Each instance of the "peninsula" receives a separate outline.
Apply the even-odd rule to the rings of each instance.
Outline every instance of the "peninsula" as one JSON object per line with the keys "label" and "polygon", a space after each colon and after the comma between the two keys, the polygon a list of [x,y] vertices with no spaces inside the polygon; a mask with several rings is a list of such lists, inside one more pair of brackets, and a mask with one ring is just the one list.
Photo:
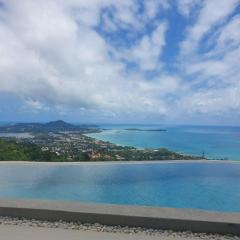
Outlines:
{"label": "peninsula", "polygon": [[[0,140],[0,161],[9,161],[13,160],[18,161],[46,161],[55,162],[88,161],[144,161],[148,160],[152,161],[157,160],[183,160],[202,159],[199,157],[186,155],[174,152],[164,148],[146,149],[138,149],[134,147],[126,146],[120,146],[109,142],[98,140],[87,136],[84,134],[102,131],[99,126],[93,125],[74,125],[60,120],[55,122],[43,123],[24,123],[12,125],[8,125],[0,127],[0,133],[7,133],[5,137],[3,135]],[[13,134],[9,137],[8,133],[28,133],[31,137],[14,138]]]}

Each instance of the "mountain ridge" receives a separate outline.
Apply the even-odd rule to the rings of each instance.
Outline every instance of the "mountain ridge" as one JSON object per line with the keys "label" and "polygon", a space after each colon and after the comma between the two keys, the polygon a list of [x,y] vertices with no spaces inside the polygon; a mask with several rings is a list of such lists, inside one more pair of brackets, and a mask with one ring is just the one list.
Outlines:
{"label": "mountain ridge", "polygon": [[80,131],[93,129],[96,130],[100,128],[97,125],[87,124],[73,125],[75,124],[68,123],[62,120],[55,120],[57,121],[52,121],[45,123],[18,123],[9,125],[5,125],[0,127],[0,132],[15,132],[19,133],[26,132],[49,132],[68,131]]}

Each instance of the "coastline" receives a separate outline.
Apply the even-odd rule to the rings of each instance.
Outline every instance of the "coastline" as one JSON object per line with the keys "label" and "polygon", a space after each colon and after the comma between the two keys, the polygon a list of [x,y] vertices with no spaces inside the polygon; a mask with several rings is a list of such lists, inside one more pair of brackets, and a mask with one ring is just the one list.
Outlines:
{"label": "coastline", "polygon": [[[72,164],[70,165],[85,164],[83,165],[90,164],[94,164],[92,165],[101,164],[135,164],[156,163],[168,163],[177,162],[181,163],[188,162],[201,162],[201,161],[206,163],[207,161],[214,162],[222,162],[231,163],[231,162],[235,163],[240,162],[240,159],[230,159],[210,158],[202,159],[199,156],[178,151],[171,150],[168,148],[166,148],[169,151],[176,154],[182,155],[187,159],[173,159],[169,158],[168,160],[163,160],[165,159],[158,160],[157,158],[154,160],[125,160],[97,161],[84,161],[86,160],[80,161],[64,161],[66,160],[61,161],[51,162],[52,161],[47,162],[43,161],[17,161],[12,160],[6,161],[0,161],[0,163],[10,163],[10,162],[15,164],[20,162],[23,163],[29,164],[30,163],[34,164],[35,163],[39,163],[55,165]],[[131,145],[116,143],[112,141],[108,141],[97,137],[94,135],[99,133],[100,132],[95,132],[97,133],[83,133],[80,135],[90,138],[95,142],[100,141],[107,144],[111,144],[115,146],[126,147],[131,147],[136,149],[137,150],[153,150],[156,148],[138,147]],[[101,129],[100,133],[101,131],[102,132],[106,129]],[[165,147],[159,147],[158,149],[164,148]],[[127,131],[127,128],[122,130]],[[32,134],[30,133],[26,133],[30,135]],[[194,159],[195,157],[199,159]],[[144,131],[146,130],[142,130],[140,131]]]}
{"label": "coastline", "polygon": [[[23,152],[23,157],[18,158],[10,154],[10,157],[7,155],[1,158],[2,161],[9,159],[8,161],[45,161],[47,158],[49,162],[61,162],[70,161],[74,162],[91,161],[95,162],[102,161],[140,161],[148,160],[151,161],[179,159],[180,160],[184,159],[191,160],[201,159],[201,157],[182,153],[170,150],[167,148],[162,147],[156,148],[138,148],[132,145],[126,146],[109,141],[101,140],[94,136],[89,136],[92,134],[74,133],[67,133],[60,137],[53,137],[48,134],[47,135],[50,139],[50,143],[45,142],[40,137],[40,140],[33,133],[33,140],[29,141],[23,138],[21,142],[16,141],[17,138],[12,141],[17,146],[10,146],[13,148],[15,147],[18,151]],[[62,153],[61,144],[59,146],[59,141],[65,141],[67,147]],[[8,139],[0,139],[7,152],[9,148],[6,147]],[[37,157],[30,158],[36,152],[41,157],[35,158]],[[69,137],[68,141],[62,138]],[[39,140],[44,142],[40,145]],[[33,145],[38,148],[33,149]],[[22,144],[19,148],[18,143]],[[48,155],[48,158],[41,156],[45,156]],[[23,151],[23,147],[27,148]]]}
{"label": "coastline", "polygon": [[[127,144],[117,143],[113,141],[107,140],[100,138],[98,138],[95,134],[103,133],[105,131],[119,131],[119,129],[101,129],[101,131],[100,132],[92,133],[82,134],[85,136],[93,139],[96,141],[101,141],[106,143],[110,143],[116,146],[123,147],[132,147],[138,150],[152,149],[156,149],[165,148],[169,151],[186,156],[194,157],[198,157],[198,155],[191,154],[182,152],[183,151],[176,151],[171,149],[167,147],[167,148],[163,146],[157,147],[144,147],[136,146],[131,144]],[[121,130],[125,131],[129,131],[131,132],[133,130],[122,129]],[[221,160],[219,159],[210,159],[213,160]],[[166,132],[167,130],[166,131],[164,130],[163,132]],[[141,132],[145,132],[143,131],[138,131]],[[159,160],[160,161],[165,161],[163,160]],[[235,161],[239,161],[237,160],[232,160]],[[155,161],[159,161],[157,160],[155,160]],[[149,161],[151,161],[150,159]],[[171,161],[173,161],[172,159]]]}
{"label": "coastline", "polygon": [[[99,133],[94,133],[86,134],[86,136],[94,138],[103,141],[110,142],[116,145],[125,147],[131,146],[137,149],[142,150],[146,148],[153,149],[162,147],[179,154],[188,155],[195,157],[201,156],[203,152],[205,153],[207,158],[220,160],[222,159],[238,161],[240,160],[240,151],[236,147],[232,149],[229,148],[229,140],[232,144],[233,140],[229,134],[225,137],[221,138],[222,135],[218,135],[221,139],[220,144],[213,147],[209,144],[204,144],[203,140],[198,138],[198,127],[195,125],[196,131],[191,132],[191,128],[187,131],[182,131],[182,128],[178,128],[176,125],[176,128],[170,129],[166,128],[167,130],[166,135],[167,133],[169,137],[165,139],[168,143],[164,145],[165,138],[160,136],[160,140],[158,141],[154,138],[148,137],[151,132],[147,134],[147,145],[145,139],[143,142],[139,141],[140,137],[136,135],[138,131],[128,131],[125,128],[119,129],[111,129],[110,133],[104,129]],[[211,131],[209,133],[207,128],[203,132],[205,139],[205,136],[213,142],[213,141],[218,143],[218,141]],[[180,141],[176,140],[177,142],[176,147],[174,138],[180,135],[183,140],[184,144],[179,143]],[[135,139],[129,141],[125,135],[128,132],[131,134],[130,139]],[[192,146],[191,142],[192,140],[194,144]],[[229,133],[227,129],[225,133]],[[189,134],[192,134],[190,139]],[[144,136],[140,135],[143,139]],[[225,131],[224,127],[222,131]],[[151,143],[148,142],[150,139]],[[154,143],[155,139],[157,142]],[[179,131],[174,131],[177,129]],[[144,131],[140,131],[144,133],[145,135]],[[170,143],[168,142],[170,138]],[[222,134],[221,132],[218,134]],[[177,133],[178,135],[174,135]]]}

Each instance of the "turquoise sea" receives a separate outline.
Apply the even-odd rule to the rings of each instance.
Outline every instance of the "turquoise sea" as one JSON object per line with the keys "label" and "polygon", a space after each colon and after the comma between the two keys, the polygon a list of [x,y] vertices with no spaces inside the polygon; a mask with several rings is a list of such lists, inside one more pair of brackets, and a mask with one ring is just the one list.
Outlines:
{"label": "turquoise sea", "polygon": [[[100,133],[89,134],[89,136],[102,140],[111,142],[117,144],[129,146],[133,146],[139,148],[157,148],[164,147],[177,152],[193,155],[203,156],[202,155],[204,151],[205,156],[212,159],[219,159],[240,160],[240,127],[214,126],[174,126],[152,125],[102,125],[101,127],[108,130],[104,130]],[[166,131],[132,131],[126,130],[127,128],[150,129],[166,129]]]}

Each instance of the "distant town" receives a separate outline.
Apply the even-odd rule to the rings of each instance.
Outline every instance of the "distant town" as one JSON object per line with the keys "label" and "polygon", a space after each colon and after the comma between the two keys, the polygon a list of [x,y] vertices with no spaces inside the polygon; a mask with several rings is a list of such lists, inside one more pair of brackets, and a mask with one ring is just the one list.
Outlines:
{"label": "distant town", "polygon": [[[132,147],[124,146],[120,146],[109,142],[101,141],[85,135],[89,133],[99,132],[101,131],[100,127],[93,125],[73,125],[60,120],[58,121],[43,124],[41,123],[21,123],[12,125],[8,125],[0,127],[0,133],[2,133],[0,144],[0,160],[3,161],[14,160],[19,161],[23,160],[30,161],[99,161],[146,161],[153,160],[200,159],[200,157],[185,155],[170,151],[164,148],[152,149],[139,149]],[[25,137],[18,137],[14,136],[14,132],[16,135],[21,134],[30,134]]]}

